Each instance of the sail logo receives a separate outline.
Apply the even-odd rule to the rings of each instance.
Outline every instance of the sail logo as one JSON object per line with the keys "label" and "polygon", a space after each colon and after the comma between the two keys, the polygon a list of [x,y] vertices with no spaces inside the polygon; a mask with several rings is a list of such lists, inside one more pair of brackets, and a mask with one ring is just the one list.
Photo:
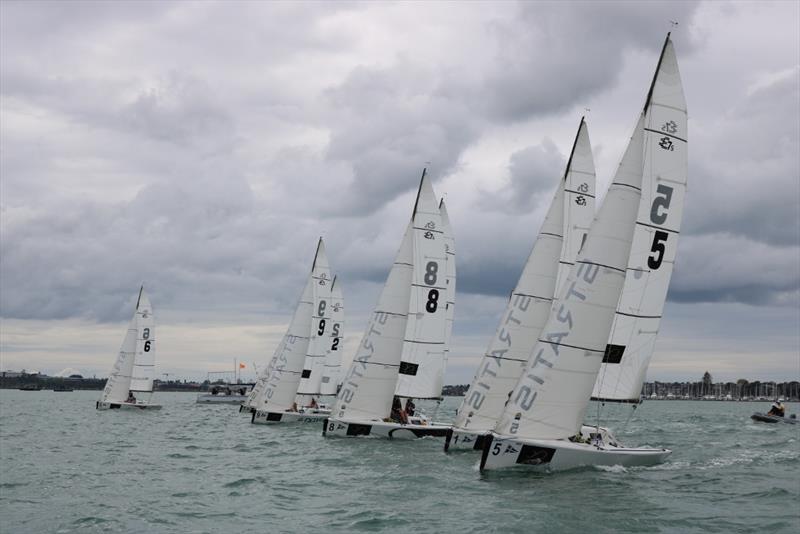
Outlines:
{"label": "sail logo", "polygon": [[670,138],[665,136],[661,138],[660,142],[658,143],[661,148],[668,151],[674,151],[674,145],[671,139]]}
{"label": "sail logo", "polygon": [[[599,275],[600,266],[585,259],[577,264],[576,278],[572,280],[568,287],[562,303],[554,316],[556,323],[548,322],[548,331],[536,346],[539,348],[528,370],[519,384],[514,401],[515,405],[527,412],[533,407],[537,394],[536,389],[546,383],[547,369],[552,369],[559,355],[563,339],[568,337],[572,331],[574,326],[572,314],[569,305],[570,301],[586,301],[586,288],[578,289],[579,285],[591,286]],[[509,430],[511,434],[516,434],[521,416],[519,411],[515,416]]]}
{"label": "sail logo", "polygon": [[663,131],[670,134],[675,134],[677,131],[677,123],[673,120],[671,120],[667,122],[661,127],[661,131]]}
{"label": "sail logo", "polygon": [[[475,388],[471,389],[465,403],[478,411],[481,407],[492,387],[488,382],[496,377],[502,365],[505,354],[509,351],[512,343],[511,330],[521,325],[531,323],[525,315],[534,297],[526,295],[515,294],[512,302],[513,306],[509,311],[504,322],[497,331],[492,346],[501,347],[491,351],[486,355],[489,357],[478,371],[478,376],[480,380],[475,383]],[[515,316],[515,311],[519,313]]]}
{"label": "sail logo", "polygon": [[265,391],[265,395],[266,399],[271,399],[274,394],[279,381],[280,376],[286,366],[288,358],[287,357],[288,349],[287,351],[288,346],[294,344],[298,338],[297,336],[289,335],[286,340],[286,344],[277,359],[274,367],[267,381],[267,388]]}
{"label": "sail logo", "polygon": [[352,402],[355,394],[359,386],[358,382],[352,379],[363,377],[370,359],[375,354],[375,348],[373,342],[373,336],[382,336],[382,330],[378,327],[385,325],[389,318],[389,314],[384,312],[376,311],[371,325],[361,344],[361,355],[355,359],[349,371],[338,397],[339,401],[343,403],[340,407],[339,416],[343,416],[346,404]]}

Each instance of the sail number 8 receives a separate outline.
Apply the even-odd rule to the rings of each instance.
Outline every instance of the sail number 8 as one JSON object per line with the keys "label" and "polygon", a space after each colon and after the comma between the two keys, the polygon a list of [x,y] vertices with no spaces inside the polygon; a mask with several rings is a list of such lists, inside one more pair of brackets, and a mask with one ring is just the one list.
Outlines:
{"label": "sail number 8", "polygon": [[[673,192],[673,188],[659,183],[656,190],[658,195],[654,200],[651,207],[650,218],[651,222],[658,224],[663,224],[666,220],[668,215],[667,210],[671,202]],[[654,237],[651,250],[654,254],[648,257],[648,265],[652,270],[656,270],[661,266],[666,250],[666,242],[669,236],[667,232],[659,230],[654,231]]]}
{"label": "sail number 8", "polygon": [[[425,285],[433,285],[436,283],[438,276],[438,263],[434,261],[429,261],[426,265],[424,279]],[[438,289],[433,288],[429,290],[425,307],[426,311],[430,313],[435,313],[438,308],[439,293]]]}

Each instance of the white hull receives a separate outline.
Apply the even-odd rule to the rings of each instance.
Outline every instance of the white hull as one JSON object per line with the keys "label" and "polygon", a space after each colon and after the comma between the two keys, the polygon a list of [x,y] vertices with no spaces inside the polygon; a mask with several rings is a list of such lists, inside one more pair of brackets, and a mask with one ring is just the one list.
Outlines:
{"label": "white hull", "polygon": [[589,466],[649,466],[661,463],[672,453],[669,449],[636,448],[608,445],[599,445],[561,440],[536,440],[520,439],[491,435],[484,445],[480,467],[481,471],[523,466],[543,471],[557,471]]}
{"label": "white hull", "polygon": [[155,404],[141,404],[106,402],[96,401],[96,410],[111,410],[115,409],[130,410],[160,410],[163,406]]}
{"label": "white hull", "polygon": [[256,424],[302,423],[318,423],[323,421],[330,416],[330,410],[317,410],[301,412],[280,412],[260,411],[252,411],[251,423]]}
{"label": "white hull", "polygon": [[325,422],[323,429],[323,436],[332,437],[372,436],[381,438],[396,439],[414,439],[427,436],[444,437],[452,426],[440,423],[420,424],[402,424],[393,422],[377,421],[346,421],[333,418],[329,418]]}
{"label": "white hull", "polygon": [[196,400],[196,403],[203,404],[230,404],[239,405],[246,401],[248,397],[247,395],[223,395],[203,394],[199,394]]}
{"label": "white hull", "polygon": [[470,450],[479,451],[483,450],[484,443],[491,433],[490,431],[473,431],[452,427],[448,432],[445,439],[444,452],[459,451],[468,451]]}

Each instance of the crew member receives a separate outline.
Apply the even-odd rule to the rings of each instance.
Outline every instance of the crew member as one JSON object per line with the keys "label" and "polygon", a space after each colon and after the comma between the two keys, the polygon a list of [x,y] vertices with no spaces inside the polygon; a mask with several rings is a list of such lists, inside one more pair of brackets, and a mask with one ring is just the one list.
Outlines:
{"label": "crew member", "polygon": [[768,415],[784,417],[785,413],[785,408],[783,404],[783,399],[779,399],[773,403],[769,412],[766,414]]}

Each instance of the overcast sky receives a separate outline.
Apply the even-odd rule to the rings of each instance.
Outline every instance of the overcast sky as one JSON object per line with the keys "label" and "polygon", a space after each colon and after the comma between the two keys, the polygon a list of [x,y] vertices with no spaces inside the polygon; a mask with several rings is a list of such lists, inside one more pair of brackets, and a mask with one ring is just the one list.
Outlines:
{"label": "overcast sky", "polygon": [[234,358],[263,365],[278,343],[299,296],[320,234],[345,291],[347,356],[352,359],[405,228],[422,168],[428,166],[438,196],[445,194],[459,252],[456,322],[446,383],[469,383],[531,248],[582,115],[586,113],[601,195],[608,185],[644,99],[670,20],[680,21],[673,33],[689,109],[689,188],[677,263],[649,379],[698,379],[706,369],[717,379],[798,379],[800,375],[800,6],[799,2],[525,2],[400,3],[154,2],[4,2],[0,2],[0,295],[2,369],[74,370],[105,376],[113,364],[142,281],[150,293],[158,323],[158,372],[202,379],[208,371],[232,369]]}

